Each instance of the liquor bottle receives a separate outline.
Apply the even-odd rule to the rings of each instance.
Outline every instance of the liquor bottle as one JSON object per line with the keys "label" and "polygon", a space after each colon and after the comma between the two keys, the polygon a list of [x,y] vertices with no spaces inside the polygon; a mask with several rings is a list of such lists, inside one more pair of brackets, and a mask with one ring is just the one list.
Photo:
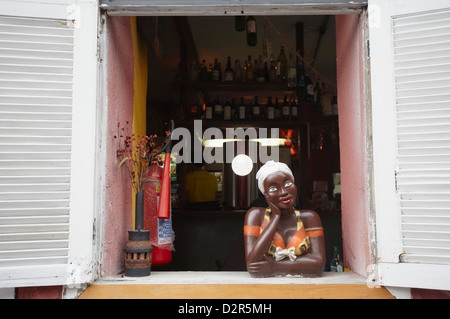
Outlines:
{"label": "liquor bottle", "polygon": [[276,97],[275,105],[274,110],[274,119],[276,120],[280,120],[280,112],[281,114],[278,100],[278,97]]}
{"label": "liquor bottle", "polygon": [[220,65],[217,59],[218,58],[215,58],[214,65],[212,72],[212,80],[215,81],[220,81],[220,74],[221,70],[220,69]]}
{"label": "liquor bottle", "polygon": [[235,30],[239,32],[241,32],[245,30],[245,23],[246,19],[245,16],[236,16],[235,19]]}
{"label": "liquor bottle", "polygon": [[276,73],[277,71],[275,61],[272,59],[270,63],[269,76],[269,82],[275,82],[276,80]]}
{"label": "liquor bottle", "polygon": [[218,64],[219,76],[219,81],[222,81],[222,76],[223,76],[222,72],[221,63],[219,60]]}
{"label": "liquor bottle", "polygon": [[256,67],[256,72],[255,74],[257,83],[258,82],[263,82],[265,81],[264,66],[262,58],[262,55],[259,55],[259,58]]}
{"label": "liquor bottle", "polygon": [[269,70],[267,61],[265,62],[264,63],[264,80],[265,82],[269,82]]}
{"label": "liquor bottle", "polygon": [[286,71],[287,61],[284,50],[285,44],[283,43],[281,43],[280,47],[280,51],[277,62],[278,62],[278,66],[277,79],[278,82],[282,82],[286,80]]}
{"label": "liquor bottle", "polygon": [[235,60],[234,75],[234,81],[237,82],[241,82],[242,78],[242,69],[240,65],[240,61],[239,60]]}
{"label": "liquor bottle", "polygon": [[314,87],[314,93],[313,104],[312,109],[315,111],[321,110],[320,109],[321,93],[321,89],[319,83],[318,79]]}
{"label": "liquor bottle", "polygon": [[272,97],[270,96],[268,97],[267,112],[267,119],[270,120],[274,120],[275,118],[275,110],[274,106],[272,102]]}
{"label": "liquor bottle", "polygon": [[296,97],[294,96],[293,96],[291,104],[291,117],[292,121],[297,121],[298,119],[298,105],[296,101]]}
{"label": "liquor bottle", "polygon": [[282,119],[285,120],[289,120],[290,113],[289,110],[289,104],[287,100],[287,96],[285,94],[284,99],[284,101],[282,107]]}
{"label": "liquor bottle", "polygon": [[266,108],[261,106],[260,109],[260,115],[259,119],[261,120],[265,120],[267,119],[266,112]]}
{"label": "liquor bottle", "polygon": [[206,101],[205,110],[205,119],[208,120],[212,120],[213,118],[213,104],[208,100]]}
{"label": "liquor bottle", "polygon": [[231,59],[229,56],[227,59],[227,63],[226,68],[224,74],[224,82],[233,82],[234,80],[234,73],[232,68],[231,67]]}
{"label": "liquor bottle", "polygon": [[247,75],[248,71],[247,73],[248,64],[247,60],[244,60],[244,62],[242,70],[242,76],[241,81],[243,82],[247,82]]}
{"label": "liquor bottle", "polygon": [[223,110],[223,106],[221,102],[220,101],[220,97],[218,94],[217,97],[214,103],[214,114],[213,116],[215,120],[223,120],[223,115],[224,117]]}
{"label": "liquor bottle", "polygon": [[251,81],[250,82],[254,80],[254,69],[251,61],[251,57],[249,54],[248,58],[247,71],[247,81]]}
{"label": "liquor bottle", "polygon": [[208,70],[206,64],[206,62],[203,58],[199,71],[199,79],[203,81],[209,80],[208,79]]}
{"label": "liquor bottle", "polygon": [[238,119],[238,114],[235,102],[235,98],[232,99],[231,110],[231,119],[234,120]]}
{"label": "liquor bottle", "polygon": [[246,118],[246,107],[244,102],[244,98],[242,97],[241,97],[241,102],[239,108],[239,120],[245,120]]}
{"label": "liquor bottle", "polygon": [[246,23],[247,37],[247,42],[248,46],[256,46],[257,42],[257,35],[256,20],[253,16],[249,16],[247,19]]}
{"label": "liquor bottle", "polygon": [[254,105],[253,103],[252,111],[253,119],[256,120],[260,120],[260,106],[258,102],[258,98],[259,97],[255,96]]}
{"label": "liquor bottle", "polygon": [[295,62],[294,63],[294,58],[292,54],[293,53],[290,53],[290,57],[289,66],[287,74],[287,83],[288,87],[293,88],[295,88],[297,85],[297,66]]}
{"label": "liquor bottle", "polygon": [[223,109],[223,120],[227,120],[227,121],[232,119],[232,108],[229,97],[227,96]]}
{"label": "liquor bottle", "polygon": [[330,271],[333,272],[343,272],[343,265],[342,260],[341,260],[338,246],[334,246],[333,249],[333,257],[330,263]]}
{"label": "liquor bottle", "polygon": [[213,71],[213,65],[214,64],[210,63],[208,69],[208,81],[212,81],[213,75],[212,77]]}

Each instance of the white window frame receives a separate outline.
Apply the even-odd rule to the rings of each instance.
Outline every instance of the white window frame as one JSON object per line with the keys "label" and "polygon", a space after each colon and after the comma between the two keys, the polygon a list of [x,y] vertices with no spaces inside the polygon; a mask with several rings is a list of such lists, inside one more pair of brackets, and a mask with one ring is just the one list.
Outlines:
{"label": "white window frame", "polygon": [[448,1],[434,0],[428,1],[386,0],[369,0],[368,6],[369,20],[372,104],[374,189],[378,266],[378,280],[381,285],[404,287],[411,287],[449,290],[450,286],[450,265],[409,263],[401,262],[400,257],[403,252],[402,246],[401,229],[400,202],[396,191],[397,151],[395,101],[395,80],[392,42],[391,17],[395,16],[450,7]]}
{"label": "white window frame", "polygon": [[9,1],[0,0],[0,15],[8,16],[66,20],[70,23],[74,23],[74,49],[72,137],[71,186],[68,263],[64,265],[28,266],[0,268],[0,287],[42,286],[55,285],[77,285],[92,281],[96,275],[94,268],[94,235],[95,201],[96,173],[95,168],[97,132],[96,128],[97,102],[97,37],[98,1],[92,0],[44,0],[40,1],[20,0]]}

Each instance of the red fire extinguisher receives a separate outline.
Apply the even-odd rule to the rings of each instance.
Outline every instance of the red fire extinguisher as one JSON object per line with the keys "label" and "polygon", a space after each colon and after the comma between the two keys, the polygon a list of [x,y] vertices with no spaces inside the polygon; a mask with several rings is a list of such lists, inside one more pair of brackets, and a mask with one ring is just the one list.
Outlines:
{"label": "red fire extinguisher", "polygon": [[[152,158],[165,151],[164,166],[162,169],[157,162],[152,162],[149,168],[149,177],[150,181],[145,190],[144,197],[144,229],[150,230],[150,240],[153,246],[152,261],[152,265],[167,264],[172,260],[172,253],[173,241],[170,208],[170,135],[167,142],[160,151],[152,156]],[[173,122],[171,131],[173,130]]]}

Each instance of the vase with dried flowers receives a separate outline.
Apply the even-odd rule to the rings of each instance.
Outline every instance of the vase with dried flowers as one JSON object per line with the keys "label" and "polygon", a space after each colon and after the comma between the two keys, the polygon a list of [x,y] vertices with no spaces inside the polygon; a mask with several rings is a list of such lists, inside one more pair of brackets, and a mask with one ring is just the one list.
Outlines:
{"label": "vase with dried flowers", "polygon": [[132,187],[136,195],[135,208],[135,230],[129,230],[129,240],[125,248],[125,276],[148,276],[150,273],[152,247],[150,243],[150,230],[143,230],[144,190],[150,179],[149,169],[149,165],[154,157],[159,155],[167,146],[170,139],[170,133],[166,131],[167,136],[162,144],[157,146],[156,142],[157,138],[156,134],[150,136],[132,133],[131,134],[128,126],[130,122],[126,121],[124,126],[120,121],[117,124],[117,132],[114,137],[117,141],[117,149],[116,154],[119,162],[118,168],[125,166],[131,181]]}

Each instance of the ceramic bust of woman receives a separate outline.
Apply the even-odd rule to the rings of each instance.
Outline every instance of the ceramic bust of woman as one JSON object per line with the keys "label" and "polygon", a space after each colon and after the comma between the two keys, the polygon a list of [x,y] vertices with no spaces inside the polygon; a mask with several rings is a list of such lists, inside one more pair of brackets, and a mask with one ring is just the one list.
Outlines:
{"label": "ceramic bust of woman", "polygon": [[257,173],[258,187],[265,197],[269,207],[251,207],[246,214],[244,228],[246,262],[248,271],[252,277],[263,277],[293,275],[300,275],[306,277],[315,277],[321,275],[326,261],[322,223],[317,213],[310,210],[299,211],[294,207],[297,197],[297,190],[292,172],[286,164],[269,160]]}

